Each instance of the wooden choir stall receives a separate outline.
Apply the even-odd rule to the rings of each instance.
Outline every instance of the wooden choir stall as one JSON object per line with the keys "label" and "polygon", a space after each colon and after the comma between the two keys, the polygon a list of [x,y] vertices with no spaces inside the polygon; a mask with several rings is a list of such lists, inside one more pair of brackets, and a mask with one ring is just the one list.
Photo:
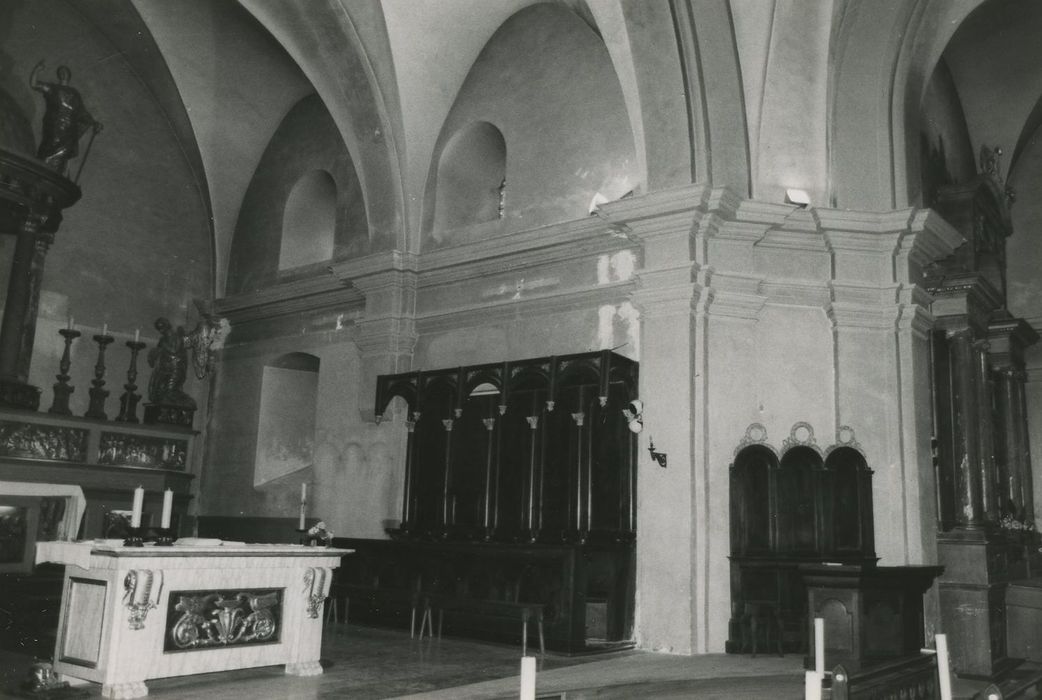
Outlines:
{"label": "wooden choir stall", "polygon": [[538,620],[548,648],[569,653],[629,643],[633,629],[636,460],[637,444],[623,411],[636,396],[638,364],[606,351],[378,377],[375,413],[388,420],[389,404],[408,429],[402,519],[388,540],[336,539],[335,544],[357,550],[348,558],[332,593],[348,599],[351,618],[379,624],[407,625],[425,610],[430,610],[446,633],[515,642],[525,635],[524,620]]}

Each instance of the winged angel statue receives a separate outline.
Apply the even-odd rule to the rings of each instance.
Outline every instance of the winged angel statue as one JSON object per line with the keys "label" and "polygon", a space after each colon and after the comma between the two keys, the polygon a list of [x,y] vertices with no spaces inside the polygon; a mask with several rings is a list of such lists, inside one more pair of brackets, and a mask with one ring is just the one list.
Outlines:
{"label": "winged angel statue", "polygon": [[182,326],[174,327],[166,317],[159,317],[153,325],[160,335],[157,345],[150,350],[147,359],[152,371],[148,389],[150,403],[196,409],[196,401],[183,390],[189,363],[189,351],[195,376],[201,380],[213,371],[217,353],[222,347],[230,326],[227,319],[217,317],[201,300],[193,300],[201,318],[195,328],[188,333]]}

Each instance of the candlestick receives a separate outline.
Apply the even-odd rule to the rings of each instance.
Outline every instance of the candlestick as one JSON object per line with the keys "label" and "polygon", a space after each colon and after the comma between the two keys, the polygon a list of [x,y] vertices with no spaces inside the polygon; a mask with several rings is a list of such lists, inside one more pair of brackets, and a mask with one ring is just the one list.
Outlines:
{"label": "candlestick", "polygon": [[145,343],[127,340],[126,345],[131,350],[131,358],[127,373],[127,382],[124,386],[125,391],[120,398],[120,412],[115,420],[122,422],[139,423],[136,413],[136,407],[141,398],[140,394],[135,393],[137,387],[136,382],[137,370],[136,365],[139,352],[145,347]]}
{"label": "candlestick", "polygon": [[70,318],[69,328],[59,329],[59,333],[64,339],[64,350],[59,365],[59,374],[55,376],[59,381],[53,385],[54,397],[52,405],[49,409],[49,413],[65,415],[71,415],[71,410],[69,406],[69,397],[74,391],[74,387],[68,384],[70,378],[69,371],[71,364],[70,349],[72,341],[82,334],[78,331],[71,329],[71,316]]}
{"label": "candlestick", "polygon": [[165,530],[170,528],[171,522],[173,492],[169,488],[164,491],[164,496],[161,520],[161,528]]}
{"label": "candlestick", "polygon": [[137,529],[141,527],[142,513],[144,493],[143,487],[139,486],[134,490],[131,521],[131,527]]}
{"label": "candlestick", "polygon": [[107,416],[105,412],[104,403],[110,392],[104,388],[105,382],[104,378],[106,370],[104,356],[107,345],[113,342],[114,338],[105,334],[93,336],[94,341],[98,344],[99,350],[94,374],[95,378],[91,381],[92,387],[89,391],[90,399],[90,405],[84,416],[107,421]]}

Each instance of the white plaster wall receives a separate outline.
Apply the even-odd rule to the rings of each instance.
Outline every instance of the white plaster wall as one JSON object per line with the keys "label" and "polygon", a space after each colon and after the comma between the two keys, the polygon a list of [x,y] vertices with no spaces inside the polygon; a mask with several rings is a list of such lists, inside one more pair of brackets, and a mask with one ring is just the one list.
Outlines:
{"label": "white plaster wall", "polygon": [[[273,339],[227,349],[221,363],[221,378],[215,399],[218,418],[211,427],[207,479],[202,486],[203,514],[297,518],[301,480],[310,483],[307,517],[322,518],[337,536],[385,538],[383,527],[400,517],[402,484],[404,479],[404,427],[399,420],[376,424],[363,418],[372,412],[372,395],[362,395],[362,359],[346,331],[329,332]],[[265,366],[287,352],[303,352],[319,357],[313,463],[301,471],[255,489],[253,484],[260,412],[260,388]]]}
{"label": "white plaster wall", "polygon": [[[760,333],[756,320],[716,315],[711,305],[708,330],[709,375],[706,382],[708,405],[706,411],[710,427],[706,449],[705,478],[710,496],[703,505],[704,511],[698,519],[698,528],[705,532],[708,541],[705,554],[708,577],[705,609],[699,612],[707,629],[708,648],[712,651],[722,651],[728,635],[727,623],[731,613],[730,569],[728,557],[730,553],[730,488],[729,471],[734,458],[734,451],[749,425],[768,420],[757,398],[758,373],[753,371],[761,354]],[[780,446],[783,429],[776,425],[772,432],[769,428],[768,439],[776,446]]]}

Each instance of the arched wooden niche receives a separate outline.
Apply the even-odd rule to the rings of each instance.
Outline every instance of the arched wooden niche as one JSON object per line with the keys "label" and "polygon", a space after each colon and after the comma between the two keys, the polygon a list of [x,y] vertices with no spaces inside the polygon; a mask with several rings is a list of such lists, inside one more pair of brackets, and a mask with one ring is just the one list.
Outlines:
{"label": "arched wooden niche", "polygon": [[379,418],[393,396],[408,401],[412,426],[407,451],[405,497],[401,527],[390,533],[398,537],[524,542],[633,541],[636,523],[636,441],[621,410],[637,395],[637,363],[624,357],[605,351],[377,377],[376,413]]}
{"label": "arched wooden niche", "polygon": [[750,641],[749,610],[757,610],[779,621],[782,643],[787,652],[806,649],[806,593],[799,567],[803,564],[828,562],[863,564],[875,561],[873,527],[871,472],[852,435],[822,453],[815,443],[811,427],[804,423],[795,425],[780,454],[766,440],[766,431],[759,423],[751,426],[737,451],[730,470],[732,616],[727,651],[748,649]]}

